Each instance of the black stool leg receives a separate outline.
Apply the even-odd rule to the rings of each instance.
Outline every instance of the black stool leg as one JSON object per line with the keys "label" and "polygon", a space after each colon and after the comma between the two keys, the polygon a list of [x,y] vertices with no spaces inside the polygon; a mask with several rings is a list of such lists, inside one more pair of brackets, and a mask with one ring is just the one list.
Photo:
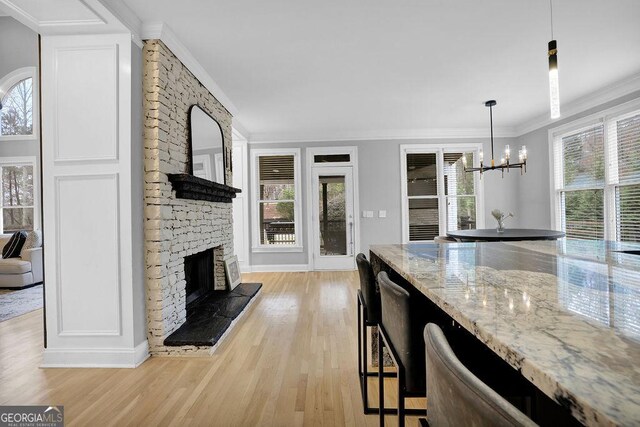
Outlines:
{"label": "black stool leg", "polygon": [[380,427],[384,427],[385,422],[384,419],[385,412],[384,399],[384,368],[382,346],[382,335],[380,329],[378,331],[378,366],[379,398],[379,415]]}
{"label": "black stool leg", "polygon": [[[368,365],[367,344],[368,340],[367,338],[368,332],[366,320],[368,315],[367,308],[362,302],[358,294],[357,308],[358,348],[358,370],[363,406],[363,410],[364,414],[375,414],[379,413],[379,407],[370,407],[368,400],[368,377],[375,377],[379,376],[378,370],[368,371]],[[397,377],[396,373],[392,372],[383,372],[383,377]],[[387,408],[384,413],[391,414],[397,414],[396,408]]]}
{"label": "black stool leg", "polygon": [[362,360],[362,350],[361,346],[362,342],[361,334],[361,326],[362,322],[361,317],[361,303],[359,298],[357,298],[357,324],[358,342],[357,346],[358,356],[358,372],[361,379],[363,377]]}
{"label": "black stool leg", "polygon": [[399,366],[398,371],[398,427],[405,427],[405,397],[403,392],[404,388],[404,376],[401,368]]}
{"label": "black stool leg", "polygon": [[371,413],[370,408],[368,402],[368,371],[367,348],[367,328],[365,324],[362,335],[363,335],[363,377],[364,409],[364,413],[367,414]]}

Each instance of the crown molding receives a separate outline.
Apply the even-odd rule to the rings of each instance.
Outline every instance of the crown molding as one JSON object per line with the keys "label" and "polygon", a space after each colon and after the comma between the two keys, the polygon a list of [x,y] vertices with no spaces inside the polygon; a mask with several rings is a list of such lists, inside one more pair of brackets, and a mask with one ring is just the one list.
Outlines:
{"label": "crown molding", "polygon": [[58,29],[66,27],[89,27],[97,25],[103,25],[107,24],[107,20],[90,4],[90,0],[79,0],[80,3],[96,17],[92,19],[64,20],[39,20],[31,14],[19,6],[14,1],[8,0],[0,0],[0,5],[3,5],[6,12],[1,16],[11,16],[35,32],[40,33],[46,33],[48,28],[53,28]]}
{"label": "crown molding", "polygon": [[158,39],[162,41],[191,72],[233,116],[238,115],[238,110],[228,97],[210,75],[188,49],[178,38],[165,22],[143,22],[142,27],[141,36],[143,40]]}
{"label": "crown molding", "polygon": [[142,38],[140,36],[142,29],[142,22],[136,14],[121,0],[99,0],[100,4],[123,25],[130,30],[132,40],[138,47],[143,48]]}
{"label": "crown molding", "polygon": [[21,8],[16,5],[12,2],[8,0],[0,0],[0,4],[2,4],[6,10],[8,15],[11,16],[27,27],[36,32],[40,32],[39,21],[34,17]]}
{"label": "crown molding", "polygon": [[248,141],[251,135],[234,117],[232,125],[232,135],[234,139],[235,140],[239,140]]}
{"label": "crown molding", "polygon": [[521,136],[532,131],[542,128],[593,108],[640,90],[640,72],[627,78],[614,83],[598,90],[577,100],[562,106],[562,116],[557,119],[550,119],[548,114],[542,115],[528,121],[516,127],[516,136]]}
{"label": "crown molding", "polygon": [[[396,140],[453,139],[470,139],[489,138],[489,130],[486,128],[470,128],[464,129],[442,128],[437,129],[397,130],[384,130],[360,132],[339,132],[333,133],[325,132],[314,134],[306,133],[302,134],[286,133],[288,134],[268,133],[250,133],[249,143],[283,143],[306,142],[331,142]],[[514,128],[494,128],[494,137],[499,138],[515,137],[516,135]]]}

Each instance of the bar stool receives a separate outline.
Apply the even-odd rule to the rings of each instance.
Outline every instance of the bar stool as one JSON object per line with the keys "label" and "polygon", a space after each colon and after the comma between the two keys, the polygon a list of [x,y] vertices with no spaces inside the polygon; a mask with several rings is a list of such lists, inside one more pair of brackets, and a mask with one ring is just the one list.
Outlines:
{"label": "bar stool", "polygon": [[[364,254],[360,253],[356,257],[360,280],[360,288],[357,293],[358,323],[358,368],[363,405],[365,414],[375,414],[379,413],[379,408],[375,407],[369,407],[368,398],[368,377],[378,376],[378,372],[374,371],[371,372],[367,370],[368,365],[367,350],[367,327],[371,327],[378,326],[380,319],[380,295],[376,287],[375,277],[373,271],[369,262]],[[395,373],[391,372],[386,372],[384,377],[395,377]],[[395,409],[388,409],[388,413],[395,413]]]}
{"label": "bar stool", "polygon": [[424,329],[424,335],[426,359],[426,379],[429,392],[429,410],[427,418],[428,425],[432,427],[469,425],[490,427],[495,426],[537,426],[532,420],[479,379],[460,362],[453,352],[442,330],[435,323],[429,323]]}
{"label": "bar stool", "polygon": [[[427,322],[424,308],[420,309],[415,301],[410,296],[409,292],[390,280],[386,272],[381,272],[378,276],[381,299],[381,321],[379,326],[378,343],[380,408],[384,408],[384,393],[382,344],[386,346],[397,369],[398,387],[398,426],[403,427],[405,423],[405,415],[424,415],[427,410],[406,410],[404,399],[408,397],[427,397],[423,331]],[[380,426],[384,426],[384,411],[380,411]]]}

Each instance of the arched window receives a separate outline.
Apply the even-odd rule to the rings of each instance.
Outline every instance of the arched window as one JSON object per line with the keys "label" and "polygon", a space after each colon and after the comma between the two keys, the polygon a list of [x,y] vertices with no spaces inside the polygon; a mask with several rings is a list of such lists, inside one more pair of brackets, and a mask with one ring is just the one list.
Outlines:
{"label": "arched window", "polygon": [[5,139],[19,139],[35,137],[36,133],[34,127],[36,114],[34,106],[36,98],[35,71],[35,67],[27,67],[18,70],[6,76],[0,82],[0,100],[1,104],[0,115],[0,138]]}
{"label": "arched window", "polygon": [[0,131],[2,135],[29,135],[33,134],[33,107],[32,102],[33,96],[32,92],[33,86],[33,79],[29,77],[20,81],[11,88],[9,90],[2,100],[2,104],[0,124]]}

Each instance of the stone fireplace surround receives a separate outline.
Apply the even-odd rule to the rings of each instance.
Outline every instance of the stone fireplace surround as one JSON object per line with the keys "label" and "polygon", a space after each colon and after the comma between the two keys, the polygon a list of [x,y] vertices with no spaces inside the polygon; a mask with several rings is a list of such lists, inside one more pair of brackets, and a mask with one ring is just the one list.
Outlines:
{"label": "stone fireplace surround", "polygon": [[[214,269],[216,290],[226,289],[224,261],[233,255],[232,203],[227,203],[177,198],[169,180],[169,175],[187,173],[189,158],[188,135],[188,110],[191,105],[197,104],[219,122],[223,133],[225,153],[231,150],[231,115],[160,40],[147,40],[143,51],[145,214],[146,281],[148,338],[150,353],[156,355],[197,355],[211,353],[212,347],[190,345],[180,346],[164,346],[164,339],[179,328],[186,320],[186,300],[184,258],[216,246],[216,263]],[[232,186],[232,175],[227,165],[225,176],[227,185]]]}

